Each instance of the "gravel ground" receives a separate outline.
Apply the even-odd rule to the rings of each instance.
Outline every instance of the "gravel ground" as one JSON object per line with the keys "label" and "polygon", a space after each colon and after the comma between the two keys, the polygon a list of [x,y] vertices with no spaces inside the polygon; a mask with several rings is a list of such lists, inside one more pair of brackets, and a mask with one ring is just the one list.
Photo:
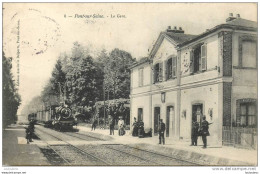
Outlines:
{"label": "gravel ground", "polygon": [[78,166],[83,165],[90,166],[105,165],[107,164],[97,159],[92,156],[82,152],[75,148],[71,146],[67,145],[54,145],[56,146],[51,146],[56,152],[70,163],[70,165],[74,165]]}
{"label": "gravel ground", "polygon": [[190,166],[195,164],[188,162],[178,160],[173,158],[158,154],[151,152],[149,152],[135,148],[123,145],[104,145],[104,146],[116,149],[127,153],[132,154],[141,158],[148,159],[157,163],[162,164],[160,165],[173,166],[188,165]]}
{"label": "gravel ground", "polygon": [[106,141],[104,140],[90,136],[82,134],[83,133],[75,133],[67,132],[64,134],[68,134],[66,135],[77,137],[79,139],[86,141]]}
{"label": "gravel ground", "polygon": [[[65,160],[68,161],[69,165],[86,166],[108,165],[119,166],[160,166],[164,165],[169,166],[174,166],[195,165],[192,163],[182,161],[169,157],[156,153],[148,152],[141,149],[135,148],[129,146],[117,144],[111,144],[114,142],[105,141],[98,138],[92,137],[91,135],[73,132],[59,132],[51,129],[47,129],[42,127],[37,127],[38,133],[40,137],[43,141],[58,141],[65,144],[60,144],[58,143],[54,145],[52,144],[49,149],[44,151],[45,153],[49,153],[50,155],[45,154],[52,164],[66,165]],[[73,146],[69,145],[68,142],[72,142],[74,141],[100,141],[100,142],[104,141],[104,144],[96,143]],[[61,156],[60,160],[57,156]],[[61,161],[62,158],[66,159]],[[59,155],[55,154],[58,153]]]}
{"label": "gravel ground", "polygon": [[65,160],[64,162],[64,158],[63,160],[53,149],[46,147],[44,148],[40,148],[40,149],[43,154],[47,159],[50,163],[51,165],[58,166],[62,166],[67,164]]}
{"label": "gravel ground", "polygon": [[110,162],[111,163],[116,166],[120,165],[123,166],[129,165],[132,166],[140,165],[141,166],[154,166],[158,165],[158,164],[138,158],[129,154],[127,154],[113,150],[108,148],[103,145],[86,145],[79,147],[89,153],[93,154],[93,155]]}

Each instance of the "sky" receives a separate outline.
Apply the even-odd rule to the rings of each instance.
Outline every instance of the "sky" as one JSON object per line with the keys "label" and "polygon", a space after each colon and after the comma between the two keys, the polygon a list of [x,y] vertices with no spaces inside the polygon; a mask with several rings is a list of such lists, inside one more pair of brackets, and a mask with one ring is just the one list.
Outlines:
{"label": "sky", "polygon": [[137,59],[148,55],[148,49],[151,49],[153,44],[161,32],[166,30],[168,26],[173,26],[182,27],[186,34],[199,34],[224,22],[231,12],[235,15],[240,14],[241,18],[257,21],[257,5],[253,3],[3,3],[3,49],[7,57],[13,57],[13,65],[14,79],[18,79],[17,70],[19,66],[19,92],[22,98],[22,103],[17,114],[19,114],[24,106],[34,97],[40,94],[50,77],[58,56],[64,52],[70,52],[74,42],[76,41],[83,45],[88,47],[94,52],[103,49],[110,51],[114,48],[118,48],[127,51]]}

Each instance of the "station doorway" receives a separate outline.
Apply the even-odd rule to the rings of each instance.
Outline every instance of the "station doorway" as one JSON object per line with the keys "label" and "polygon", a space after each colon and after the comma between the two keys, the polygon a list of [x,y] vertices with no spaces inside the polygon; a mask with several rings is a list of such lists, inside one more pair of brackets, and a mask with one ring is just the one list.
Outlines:
{"label": "station doorway", "polygon": [[157,136],[158,134],[159,123],[160,117],[160,107],[155,107],[154,110],[154,136]]}
{"label": "station doorway", "polygon": [[193,104],[192,107],[192,122],[197,121],[201,127],[202,118],[203,114],[203,104],[199,103],[197,104]]}
{"label": "station doorway", "polygon": [[170,135],[170,130],[174,130],[174,113],[173,108],[174,110],[173,106],[167,106],[166,119],[166,137],[169,137]]}

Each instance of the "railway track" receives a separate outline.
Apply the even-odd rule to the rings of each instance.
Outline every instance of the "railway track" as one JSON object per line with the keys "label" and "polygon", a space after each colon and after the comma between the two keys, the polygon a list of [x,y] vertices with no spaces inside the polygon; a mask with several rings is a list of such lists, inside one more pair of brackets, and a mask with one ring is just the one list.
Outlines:
{"label": "railway track", "polygon": [[[70,151],[72,150],[68,146],[72,147],[83,153],[93,157],[104,163],[94,163],[97,165],[107,165],[105,166],[112,165],[137,165],[135,164],[147,166],[149,165],[156,166],[160,165],[159,163],[155,163],[155,162],[148,159],[141,158],[135,155],[131,155],[131,154],[101,145],[102,146],[90,145],[84,146],[80,148],[77,147],[73,145],[67,141],[65,141],[58,137],[45,131],[38,129],[36,131],[40,131],[46,135],[53,137],[54,137],[61,142],[63,142],[67,144],[59,145],[50,145],[56,152],[70,163],[70,165],[90,165],[87,163],[82,164],[81,161],[83,160],[84,162],[84,159],[79,160],[71,160],[70,158],[77,156],[78,156],[78,154],[74,152],[73,155]],[[82,140],[86,140],[86,137],[84,138],[78,136],[68,135],[70,136],[75,138],[76,137]],[[67,135],[69,134],[64,132],[62,133]],[[95,138],[95,140],[101,140],[103,139],[99,139]],[[63,151],[60,150],[61,146]],[[94,139],[94,136],[90,138]],[[66,152],[65,154],[60,152]],[[67,153],[72,155],[66,155]],[[114,152],[116,151],[117,153]]]}
{"label": "railway track", "polygon": [[[70,163],[70,162],[61,156],[60,157],[59,153],[53,148],[52,147],[46,140],[45,144],[46,142],[48,149],[41,150],[44,152],[42,153],[49,153],[49,156],[53,156],[52,157],[51,163],[57,165],[67,165],[65,164],[69,165]],[[35,136],[36,134],[38,138],[39,136],[39,134],[35,132]]]}
{"label": "railway track", "polygon": [[[65,143],[63,144],[57,144],[53,145],[47,141],[45,141],[49,148],[53,150],[60,158],[64,160],[65,164],[70,165],[96,165],[94,166],[101,165],[101,166],[108,165],[112,165],[112,164],[89,153],[73,145],[67,141],[65,141],[60,138],[45,131],[41,129],[37,128],[37,131],[39,131],[45,134],[46,135],[50,136],[61,142]],[[38,136],[40,137],[39,133]]]}
{"label": "railway track", "polygon": [[[114,150],[120,152],[130,155],[134,156],[141,159],[156,163],[157,165],[164,166],[169,166],[178,161],[181,161],[181,163],[184,163],[190,166],[192,165],[195,166],[195,165],[198,166],[202,164],[194,163],[196,162],[186,160],[178,159],[174,157],[156,152],[149,150],[137,148],[128,145],[120,144],[104,144],[103,146]],[[85,137],[90,137],[97,140],[104,141],[103,139],[92,136],[79,133],[71,133],[65,132],[65,134],[71,136],[76,137],[80,139],[85,140],[84,136]],[[157,159],[162,159],[161,162],[156,161],[148,159],[148,158]]]}
{"label": "railway track", "polygon": [[89,163],[85,163],[79,162],[84,159],[70,160],[74,156],[81,156],[75,152],[71,152],[72,147],[82,154],[85,154],[89,159],[89,155],[90,156],[97,161],[92,165],[123,165],[140,166],[138,165],[149,166],[191,166],[195,166],[201,165],[191,161],[179,159],[174,157],[156,152],[150,150],[142,149],[123,144],[103,143],[104,139],[80,133],[62,132],[56,132],[60,134],[65,134],[66,136],[73,137],[73,139],[78,139],[86,141],[101,141],[98,145],[88,145],[90,144],[82,145],[80,148],[73,145],[67,141],[65,141],[58,137],[45,131],[39,130],[50,136],[54,137],[61,142],[65,142],[66,146],[55,145],[54,149],[52,144],[51,147],[59,154],[63,155],[62,152],[66,152],[72,155],[65,155],[65,160],[67,160],[70,165],[89,165]]}

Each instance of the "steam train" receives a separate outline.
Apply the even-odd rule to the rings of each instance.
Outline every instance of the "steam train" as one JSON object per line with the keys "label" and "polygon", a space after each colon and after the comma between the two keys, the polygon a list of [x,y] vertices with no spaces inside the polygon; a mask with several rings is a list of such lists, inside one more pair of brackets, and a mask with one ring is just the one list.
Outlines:
{"label": "steam train", "polygon": [[52,105],[54,106],[50,106],[43,110],[39,111],[36,113],[32,113],[28,115],[28,120],[31,121],[33,120],[37,122],[38,123],[43,123],[45,127],[48,127],[53,128],[60,131],[66,129],[72,129],[74,125],[78,124],[72,115],[72,111],[71,108],[65,105],[57,106],[59,105]]}

